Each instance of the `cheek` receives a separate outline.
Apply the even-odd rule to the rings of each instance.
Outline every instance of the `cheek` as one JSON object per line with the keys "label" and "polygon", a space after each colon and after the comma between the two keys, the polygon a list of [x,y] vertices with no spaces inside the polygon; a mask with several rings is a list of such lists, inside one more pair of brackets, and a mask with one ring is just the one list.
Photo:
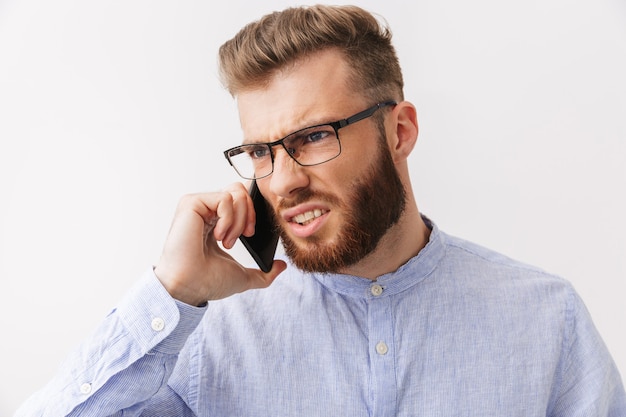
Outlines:
{"label": "cheek", "polygon": [[342,142],[342,148],[341,155],[335,160],[346,169],[350,171],[359,170],[365,167],[371,166],[375,158],[377,158],[381,144],[377,141],[381,139],[371,133],[368,135],[356,135],[351,136]]}
{"label": "cheek", "polygon": [[323,173],[324,177],[328,179],[334,178],[339,179],[343,182],[351,182],[350,180],[362,174],[364,167],[370,166],[377,154],[378,146],[372,146],[369,141],[355,142],[360,138],[349,138],[355,139],[354,143],[347,143],[342,144],[342,150],[340,155],[336,158],[320,166],[328,169]]}

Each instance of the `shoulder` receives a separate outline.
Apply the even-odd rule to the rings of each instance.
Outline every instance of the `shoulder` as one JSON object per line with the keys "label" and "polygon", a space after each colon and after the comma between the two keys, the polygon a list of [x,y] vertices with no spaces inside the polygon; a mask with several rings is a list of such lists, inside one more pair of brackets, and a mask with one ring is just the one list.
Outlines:
{"label": "shoulder", "polygon": [[480,274],[484,277],[488,277],[492,275],[501,279],[506,278],[512,280],[534,280],[569,286],[569,283],[562,277],[556,274],[550,272],[538,266],[513,258],[495,250],[486,247],[460,238],[442,233],[446,252],[445,260],[449,267],[454,268],[460,268]]}
{"label": "shoulder", "polygon": [[565,278],[536,266],[513,258],[491,249],[469,241],[442,233],[442,239],[444,243],[444,253],[436,270],[437,282],[436,286],[447,293],[452,293],[478,304],[497,305],[499,309],[510,312],[516,310],[521,314],[546,318],[546,314],[557,315],[562,323],[580,301],[571,283]]}

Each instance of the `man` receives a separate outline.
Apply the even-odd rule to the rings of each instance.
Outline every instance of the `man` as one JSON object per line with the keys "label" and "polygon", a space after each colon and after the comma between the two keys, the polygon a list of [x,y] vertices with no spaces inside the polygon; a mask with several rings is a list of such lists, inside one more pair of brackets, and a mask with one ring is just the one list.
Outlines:
{"label": "man", "polygon": [[618,372],[578,296],[566,281],[444,233],[419,212],[412,191],[406,162],[419,134],[415,109],[402,95],[402,77],[389,32],[359,7],[319,7],[286,9],[249,25],[219,50],[223,82],[237,101],[244,137],[243,144],[225,153],[242,178],[254,179],[275,216],[287,257],[276,260],[268,273],[242,266],[225,252],[242,235],[254,235],[256,217],[245,185],[235,184],[224,191],[185,196],[179,204],[161,258],[60,371],[55,379],[26,403],[16,415],[83,416],[299,416],[322,415],[361,416],[626,416],[626,396]]}

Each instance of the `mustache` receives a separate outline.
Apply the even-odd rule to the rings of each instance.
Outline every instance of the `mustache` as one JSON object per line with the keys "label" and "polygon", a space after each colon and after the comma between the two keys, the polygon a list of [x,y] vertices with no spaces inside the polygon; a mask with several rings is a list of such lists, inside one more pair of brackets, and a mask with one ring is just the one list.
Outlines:
{"label": "mustache", "polygon": [[325,202],[334,205],[340,205],[340,200],[335,196],[329,193],[318,191],[313,190],[306,188],[301,190],[291,199],[284,199],[279,200],[275,208],[276,212],[286,209],[288,209],[307,202],[313,199]]}

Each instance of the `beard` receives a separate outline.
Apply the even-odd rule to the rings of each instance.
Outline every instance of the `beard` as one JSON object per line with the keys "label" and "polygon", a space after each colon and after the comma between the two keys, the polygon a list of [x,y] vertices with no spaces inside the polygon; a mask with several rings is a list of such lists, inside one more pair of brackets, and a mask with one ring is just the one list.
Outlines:
{"label": "beard", "polygon": [[[308,237],[305,244],[300,245],[290,238],[284,227],[278,227],[285,252],[295,266],[304,271],[311,272],[338,272],[358,262],[375,250],[381,239],[393,225],[397,223],[406,208],[406,192],[397,171],[383,136],[378,142],[379,146],[377,152],[380,156],[365,171],[367,175],[355,179],[345,188],[351,191],[346,199],[341,199],[328,193],[306,189],[301,191],[295,200],[290,202],[288,206],[294,206],[314,198],[333,205],[343,212],[346,219],[331,242],[315,236]],[[279,208],[286,208],[286,205],[279,203]]]}

